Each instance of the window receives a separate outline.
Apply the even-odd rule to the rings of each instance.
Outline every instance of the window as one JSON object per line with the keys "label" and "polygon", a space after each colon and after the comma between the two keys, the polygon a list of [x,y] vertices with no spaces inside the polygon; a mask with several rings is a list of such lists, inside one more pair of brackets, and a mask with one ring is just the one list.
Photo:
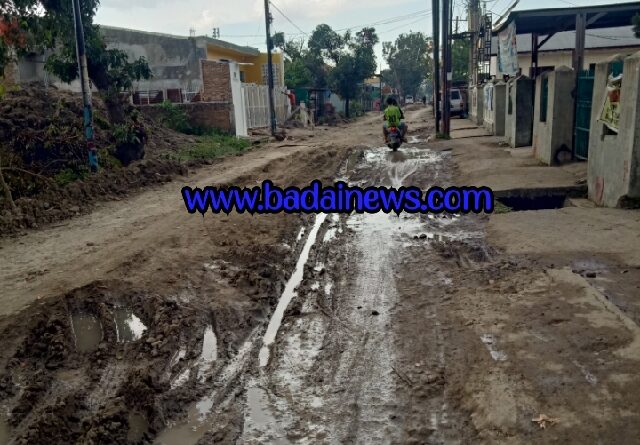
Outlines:
{"label": "window", "polygon": [[451,92],[451,99],[454,100],[460,100],[460,92],[458,90],[454,90],[452,91]]}
{"label": "window", "polygon": [[240,81],[244,83],[245,81],[245,73],[244,71],[240,71]]}
{"label": "window", "polygon": [[540,108],[540,122],[547,122],[548,98],[548,76],[544,75],[542,79],[541,93]]}
{"label": "window", "polygon": [[[273,64],[272,67],[274,83],[274,85],[279,85],[280,83],[280,78],[279,74],[280,66],[277,64]],[[268,64],[263,64],[262,67],[262,80],[264,85],[268,85]]]}

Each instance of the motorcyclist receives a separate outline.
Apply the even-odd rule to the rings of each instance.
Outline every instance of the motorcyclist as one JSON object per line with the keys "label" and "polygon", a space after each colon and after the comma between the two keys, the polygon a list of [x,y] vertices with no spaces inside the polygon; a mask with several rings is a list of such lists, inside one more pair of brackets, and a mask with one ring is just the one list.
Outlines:
{"label": "motorcyclist", "polygon": [[387,106],[384,113],[384,118],[385,122],[383,126],[383,132],[385,143],[388,143],[389,128],[394,127],[398,128],[403,142],[406,142],[405,134],[406,136],[407,127],[404,121],[404,115],[395,98],[389,97],[386,102]]}

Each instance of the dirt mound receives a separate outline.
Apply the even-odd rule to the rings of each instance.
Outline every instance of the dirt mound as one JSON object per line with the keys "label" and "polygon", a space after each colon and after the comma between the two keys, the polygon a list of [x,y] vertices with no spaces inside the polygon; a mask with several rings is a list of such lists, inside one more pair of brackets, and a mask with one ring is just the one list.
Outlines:
{"label": "dirt mound", "polygon": [[108,122],[105,105],[97,94],[93,98],[95,139],[101,167],[97,175],[90,175],[82,126],[82,100],[81,95],[33,84],[6,94],[0,101],[0,171],[15,204],[14,210],[6,197],[7,191],[0,190],[0,233],[6,235],[25,228],[34,228],[40,225],[57,221],[88,211],[94,202],[115,198],[142,186],[169,181],[174,175],[186,173],[186,167],[168,159],[167,154],[179,148],[197,142],[196,138],[175,132],[141,115],[140,120],[148,137],[145,159],[126,168],[122,167],[116,156],[116,136],[119,129]]}

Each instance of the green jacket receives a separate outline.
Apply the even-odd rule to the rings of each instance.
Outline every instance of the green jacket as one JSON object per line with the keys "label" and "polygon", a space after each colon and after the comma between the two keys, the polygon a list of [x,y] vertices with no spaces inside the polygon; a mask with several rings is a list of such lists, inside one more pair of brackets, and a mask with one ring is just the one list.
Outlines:
{"label": "green jacket", "polygon": [[399,107],[392,105],[387,107],[384,113],[385,120],[389,127],[399,126],[401,122],[402,117],[402,113]]}

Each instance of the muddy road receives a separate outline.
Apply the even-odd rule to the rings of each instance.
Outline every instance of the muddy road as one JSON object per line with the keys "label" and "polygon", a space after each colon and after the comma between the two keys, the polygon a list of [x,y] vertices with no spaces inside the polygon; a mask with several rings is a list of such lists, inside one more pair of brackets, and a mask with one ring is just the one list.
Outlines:
{"label": "muddy road", "polygon": [[143,192],[125,201],[104,204],[91,214],[20,238],[1,240],[0,300],[3,347],[0,353],[0,443],[245,444],[288,443],[633,443],[640,437],[640,379],[636,372],[640,355],[640,331],[635,320],[570,267],[574,259],[554,258],[554,263],[530,256],[508,255],[486,242],[487,215],[324,215],[310,216],[188,215],[178,193],[182,185],[254,185],[268,178],[281,185],[305,185],[315,178],[329,183],[339,179],[357,185],[443,187],[456,183],[456,161],[449,142],[426,142],[433,130],[424,109],[409,110],[412,139],[396,154],[380,146],[379,115],[337,129],[293,132],[293,140],[255,150],[202,170],[192,176]]}

